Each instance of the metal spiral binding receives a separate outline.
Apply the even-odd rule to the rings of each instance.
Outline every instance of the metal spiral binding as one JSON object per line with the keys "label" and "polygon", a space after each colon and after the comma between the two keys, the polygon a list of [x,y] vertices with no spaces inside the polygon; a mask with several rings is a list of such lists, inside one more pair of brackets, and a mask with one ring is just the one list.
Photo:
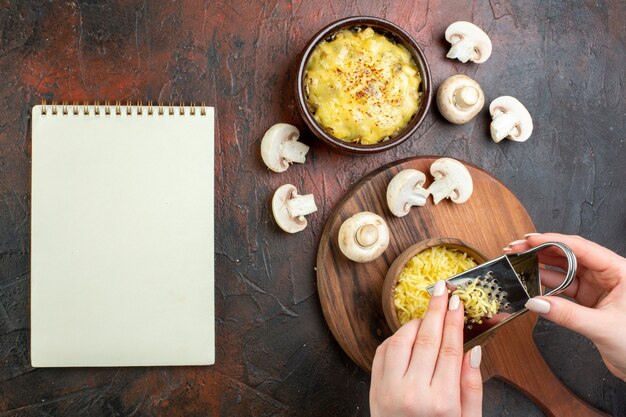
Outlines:
{"label": "metal spiral binding", "polygon": [[[195,116],[199,108],[200,115],[204,116],[207,114],[205,102],[203,100],[198,107],[195,102],[191,102],[187,107],[184,103],[175,104],[168,102],[166,106],[163,102],[153,103],[153,101],[148,101],[146,106],[144,106],[142,100],[138,100],[135,105],[129,99],[124,106],[119,99],[113,104],[107,100],[102,107],[99,101],[94,101],[92,105],[85,101],[81,104],[77,101],[63,101],[59,104],[56,100],[49,104],[43,98],[41,114],[45,116],[49,114],[54,115],[60,114],[64,116],[71,114],[77,116],[81,114],[86,115],[100,115],[103,109],[105,116],[121,116],[124,111],[122,108],[125,107],[125,113],[128,116],[135,114],[140,116],[145,114],[148,116],[152,116],[156,115],[161,116],[167,115],[171,116],[178,114],[182,116],[187,115]],[[174,110],[178,106],[178,113]]]}

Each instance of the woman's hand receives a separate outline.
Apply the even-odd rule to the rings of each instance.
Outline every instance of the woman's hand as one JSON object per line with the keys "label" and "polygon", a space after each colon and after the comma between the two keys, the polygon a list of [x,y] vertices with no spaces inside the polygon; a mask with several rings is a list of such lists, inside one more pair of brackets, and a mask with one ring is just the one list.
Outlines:
{"label": "woman's hand", "polygon": [[379,346],[373,362],[370,395],[371,416],[376,417],[390,417],[449,416],[478,417],[482,415],[482,381],[480,373],[481,350],[479,345],[465,355],[463,353],[463,324],[464,310],[458,297],[454,295],[448,300],[445,281],[437,281],[425,317],[421,320],[414,320],[406,324]]}
{"label": "woman's hand", "polygon": [[[603,247],[577,236],[569,236],[551,233],[526,235],[526,239],[513,242],[503,251],[508,252],[520,252],[547,242],[555,241],[564,243],[571,248],[577,257],[578,265],[576,278],[563,294],[576,300],[578,304],[556,296],[548,296],[536,297],[527,302],[526,307],[530,310],[540,314],[545,318],[588,337],[597,347],[608,369],[619,378],[626,381],[626,333],[623,329],[626,322],[626,259]],[[567,263],[562,252],[555,248],[539,252],[539,261],[546,265],[555,266],[565,270]],[[553,289],[564,280],[564,274],[550,269],[540,269],[542,284]]]}

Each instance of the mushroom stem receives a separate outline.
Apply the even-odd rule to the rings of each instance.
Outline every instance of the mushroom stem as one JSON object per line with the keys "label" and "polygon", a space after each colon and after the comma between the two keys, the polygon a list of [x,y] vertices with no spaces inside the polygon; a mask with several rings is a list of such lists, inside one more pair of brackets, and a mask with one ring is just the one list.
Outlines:
{"label": "mushroom stem", "polygon": [[412,206],[423,206],[426,204],[426,200],[430,193],[429,191],[421,187],[417,188],[417,187],[413,189],[414,193],[410,195],[407,200],[408,208]]}
{"label": "mushroom stem", "polygon": [[511,115],[507,113],[501,112],[496,112],[493,120],[490,126],[490,130],[492,138],[494,142],[498,143],[509,135],[515,129],[517,124],[517,120]]}
{"label": "mushroom stem", "polygon": [[281,151],[283,158],[289,163],[293,162],[300,163],[304,163],[306,159],[305,156],[309,149],[309,146],[300,142],[296,140],[289,140],[283,144]]}
{"label": "mushroom stem", "polygon": [[453,43],[449,51],[446,56],[452,59],[457,59],[462,62],[465,63],[474,57],[476,53],[474,48],[474,44],[466,39],[461,38],[454,43]]}
{"label": "mushroom stem", "polygon": [[340,251],[350,260],[361,263],[369,262],[380,256],[388,246],[389,242],[389,229],[384,219],[375,213],[369,212],[359,212],[344,221],[340,227],[337,238]]}
{"label": "mushroom stem", "polygon": [[357,231],[355,235],[355,239],[358,244],[363,248],[367,248],[375,244],[378,239],[379,235],[376,225],[372,224],[367,224],[360,227]]}
{"label": "mushroom stem", "polygon": [[451,178],[446,176],[435,180],[428,189],[432,195],[434,203],[437,204],[444,199],[452,195],[457,186],[457,185]]}
{"label": "mushroom stem", "polygon": [[471,108],[478,103],[479,99],[479,93],[477,89],[473,87],[469,86],[464,86],[459,88],[454,91],[455,104],[459,107],[465,109]]}
{"label": "mushroom stem", "polygon": [[286,202],[286,207],[289,214],[292,218],[302,217],[318,210],[315,203],[313,194],[301,195],[293,193],[292,198]]}

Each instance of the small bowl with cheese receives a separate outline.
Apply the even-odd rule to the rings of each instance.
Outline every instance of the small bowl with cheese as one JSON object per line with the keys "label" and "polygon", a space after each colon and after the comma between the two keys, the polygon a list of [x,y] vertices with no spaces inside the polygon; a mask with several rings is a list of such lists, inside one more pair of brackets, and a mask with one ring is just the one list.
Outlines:
{"label": "small bowl with cheese", "polygon": [[422,241],[409,247],[397,257],[388,270],[383,284],[382,295],[382,303],[384,316],[393,333],[404,324],[416,318],[423,318],[427,308],[430,296],[426,288],[439,280],[444,280],[488,261],[480,252],[458,239],[450,238],[436,238]]}
{"label": "small bowl with cheese", "polygon": [[296,84],[296,95],[298,109],[306,124],[317,137],[335,149],[360,154],[367,154],[387,150],[407,140],[415,133],[428,111],[432,94],[431,75],[425,56],[418,45],[407,32],[391,22],[376,17],[350,17],[330,24],[315,35],[306,46],[299,63]]}

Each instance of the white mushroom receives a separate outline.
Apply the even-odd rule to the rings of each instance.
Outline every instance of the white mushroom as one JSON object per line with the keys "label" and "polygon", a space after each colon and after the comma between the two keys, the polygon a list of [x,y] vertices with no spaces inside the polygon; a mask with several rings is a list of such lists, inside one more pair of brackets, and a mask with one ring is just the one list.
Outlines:
{"label": "white mushroom", "polygon": [[452,46],[446,56],[452,59],[457,59],[464,63],[471,60],[476,63],[484,63],[489,57],[492,50],[492,44],[487,34],[477,26],[472,23],[464,21],[459,21],[451,24],[446,30],[445,35],[446,40],[452,44]]}
{"label": "white mushroom", "polygon": [[408,214],[411,206],[425,206],[429,192],[422,187],[426,180],[426,176],[420,171],[413,169],[405,169],[395,175],[388,185],[386,194],[388,207],[392,214],[398,217],[402,217]]}
{"label": "white mushroom", "polygon": [[261,144],[261,155],[264,162],[271,171],[280,172],[286,171],[289,167],[290,163],[304,163],[306,154],[310,147],[298,141],[299,137],[299,130],[294,126],[284,123],[278,123],[268,129],[263,138]]}
{"label": "white mushroom", "polygon": [[450,77],[443,81],[438,90],[437,95],[437,105],[443,117],[453,124],[463,124],[468,122],[479,113],[484,104],[484,95],[482,89],[476,81],[464,75],[459,74]]}
{"label": "white mushroom", "polygon": [[493,120],[490,126],[491,136],[495,143],[499,143],[502,139],[507,138],[514,141],[521,142],[526,141],[532,133],[533,129],[533,122],[530,114],[523,104],[513,97],[509,96],[501,96],[492,101],[489,108]]}
{"label": "white mushroom", "polygon": [[385,250],[389,243],[389,230],[384,219],[376,214],[365,211],[356,214],[344,221],[339,230],[338,237],[339,248],[344,255],[353,261],[361,263],[372,261],[381,255]]}
{"label": "white mushroom", "polygon": [[435,180],[427,190],[432,194],[435,205],[445,198],[450,198],[451,201],[458,204],[466,202],[470,197],[473,191],[473,182],[470,174],[466,167],[458,161],[451,158],[441,158],[431,163],[430,172]]}
{"label": "white mushroom", "polygon": [[285,184],[277,189],[272,200],[272,212],[278,226],[285,231],[289,233],[295,233],[303,230],[307,225],[307,220],[303,217],[316,211],[318,211],[312,194],[306,195],[299,195],[295,186],[291,184]]}

